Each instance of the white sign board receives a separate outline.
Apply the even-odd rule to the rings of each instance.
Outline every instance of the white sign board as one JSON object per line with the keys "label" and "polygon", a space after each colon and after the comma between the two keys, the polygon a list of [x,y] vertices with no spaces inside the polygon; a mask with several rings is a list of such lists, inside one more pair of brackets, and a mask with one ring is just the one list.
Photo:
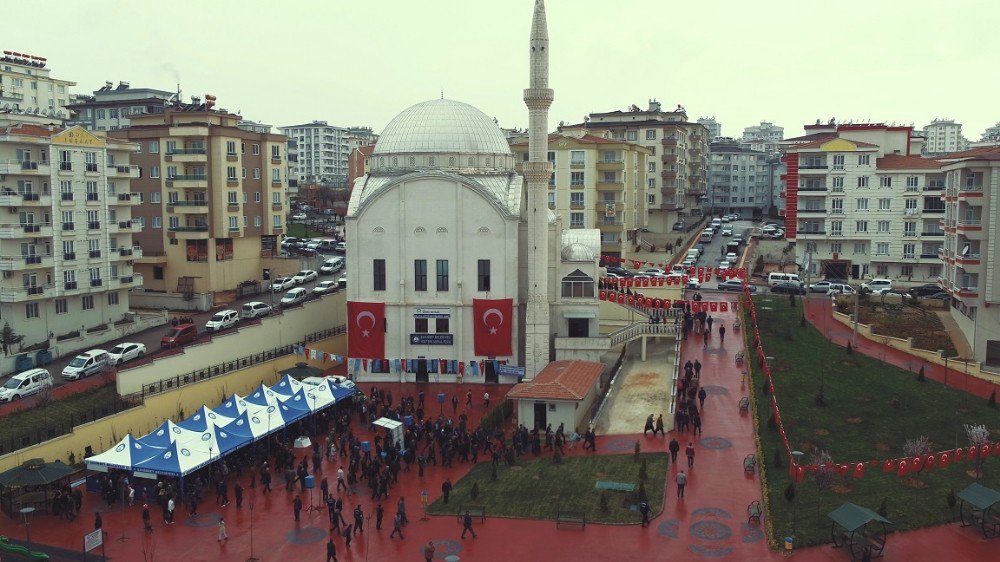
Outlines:
{"label": "white sign board", "polygon": [[84,551],[88,552],[103,544],[103,529],[98,529],[86,534],[84,538]]}

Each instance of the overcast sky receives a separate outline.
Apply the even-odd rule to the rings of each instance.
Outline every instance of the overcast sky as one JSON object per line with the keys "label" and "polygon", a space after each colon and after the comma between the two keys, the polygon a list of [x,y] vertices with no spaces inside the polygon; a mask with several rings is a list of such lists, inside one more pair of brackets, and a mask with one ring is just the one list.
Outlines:
{"label": "overcast sky", "polygon": [[[934,118],[952,118],[962,123],[965,136],[977,141],[984,128],[1000,120],[997,100],[1000,35],[994,27],[1000,8],[996,0],[850,0],[835,2],[712,0],[547,0],[551,50],[551,82],[556,98],[550,113],[551,130],[561,121],[578,122],[589,112],[623,109],[634,103],[644,108],[650,98],[658,98],[666,109],[684,104],[690,119],[715,115],[725,136],[740,136],[744,127],[765,120],[784,126],[787,137],[801,134],[803,125],[819,118],[924,125]],[[506,127],[526,127],[527,113],[521,98],[527,83],[527,43],[533,0],[224,0],[157,2],[117,0],[55,1],[42,8],[24,5],[22,24],[5,26],[1,48],[47,57],[53,76],[78,82],[75,91],[89,93],[108,80],[172,90],[179,81],[185,97],[215,93],[219,106],[277,126],[322,119],[338,125],[368,125],[380,131],[393,116],[411,105],[441,95],[473,104]],[[30,23],[31,10],[45,17],[44,25]]]}

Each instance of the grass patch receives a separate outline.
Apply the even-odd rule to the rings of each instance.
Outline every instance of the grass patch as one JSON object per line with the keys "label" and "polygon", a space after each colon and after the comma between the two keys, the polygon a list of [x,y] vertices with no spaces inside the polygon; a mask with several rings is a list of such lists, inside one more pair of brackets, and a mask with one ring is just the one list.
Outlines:
{"label": "grass patch", "polygon": [[291,223],[287,225],[287,237],[308,238],[320,237],[326,235],[321,231],[316,229],[310,228],[305,224],[301,223]]}
{"label": "grass patch", "polygon": [[[662,509],[668,461],[668,455],[663,453],[641,453],[637,462],[635,455],[600,455],[576,457],[563,457],[560,464],[555,464],[550,456],[531,460],[522,457],[512,468],[501,464],[498,468],[496,481],[491,480],[492,462],[481,462],[454,485],[449,504],[445,505],[440,498],[429,506],[428,512],[434,514],[453,514],[463,504],[485,505],[487,516],[492,515],[535,519],[555,519],[558,510],[586,512],[587,522],[612,523],[641,523],[641,515],[629,507],[639,502],[628,493],[606,491],[607,511],[601,508],[601,491],[594,488],[597,480],[630,483],[639,486],[639,474],[642,458],[646,461],[647,478],[645,487],[651,514],[658,514]],[[478,483],[479,498],[475,500],[470,499],[470,491]]]}
{"label": "grass patch", "polygon": [[118,396],[115,384],[112,383],[83,391],[48,403],[12,413],[0,419],[3,429],[2,443],[4,452],[8,452],[68,433],[75,426],[108,416],[128,408],[129,404]]}
{"label": "grass patch", "polygon": [[[911,305],[881,306],[881,297],[870,297],[859,303],[858,312],[859,322],[873,327],[875,333],[901,339],[913,338],[915,347],[933,351],[941,349],[946,357],[954,357],[958,355],[952,340],[935,309]],[[838,305],[838,311],[852,315],[853,307],[846,299],[842,305]]]}
{"label": "grass patch", "polygon": [[[1000,411],[988,407],[985,400],[929,380],[918,383],[915,374],[855,352],[848,356],[844,348],[830,343],[813,326],[799,327],[801,308],[789,308],[787,298],[756,298],[757,316],[764,351],[771,358],[770,363],[779,407],[791,447],[805,452],[804,463],[818,450],[828,451],[836,464],[906,456],[902,448],[906,440],[926,435],[935,452],[969,445],[962,424],[983,424],[995,432],[1000,426]],[[830,524],[825,515],[846,500],[875,510],[887,498],[887,512],[895,531],[951,522],[955,514],[946,504],[950,489],[957,492],[975,480],[966,473],[973,465],[964,461],[944,469],[935,468],[905,479],[883,474],[881,466],[867,466],[863,479],[836,476],[827,490],[820,492],[811,474],[796,489],[798,544],[809,545],[830,542]],[[767,465],[765,487],[773,537],[776,541],[790,534],[793,505],[784,495],[790,482],[787,458],[780,469],[772,464],[776,449],[784,453],[778,433],[766,424],[771,412],[763,392],[763,376],[755,360],[749,362],[757,409],[757,428]],[[1000,490],[1000,463],[993,457],[985,462],[983,484]],[[817,406],[815,401],[821,385],[826,406]],[[756,357],[752,348],[746,356]]]}

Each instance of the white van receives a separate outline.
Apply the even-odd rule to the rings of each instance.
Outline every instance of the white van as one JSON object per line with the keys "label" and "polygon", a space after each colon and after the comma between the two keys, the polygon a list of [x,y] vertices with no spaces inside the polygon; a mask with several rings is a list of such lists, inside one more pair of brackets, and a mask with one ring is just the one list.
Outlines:
{"label": "white van", "polygon": [[105,350],[97,349],[92,349],[77,356],[64,368],[61,374],[64,379],[73,380],[84,378],[91,375],[100,373],[105,371],[110,363],[110,359],[108,354]]}
{"label": "white van", "polygon": [[333,257],[325,260],[324,264],[320,267],[319,272],[322,275],[330,275],[334,274],[342,269],[344,265],[344,258],[340,257]]}
{"label": "white van", "polygon": [[769,287],[773,287],[779,283],[787,282],[802,285],[797,274],[791,273],[773,272],[768,275],[767,282]]}
{"label": "white van", "polygon": [[699,258],[702,252],[697,248],[692,248],[687,251],[687,257],[696,259]]}
{"label": "white van", "polygon": [[10,377],[0,388],[0,402],[8,402],[20,399],[39,392],[47,388],[51,388],[52,382],[49,372],[45,369],[38,368],[28,370]]}
{"label": "white van", "polygon": [[704,230],[700,236],[700,241],[703,242],[711,242],[713,238],[713,232],[710,230]]}
{"label": "white van", "polygon": [[254,301],[243,304],[242,309],[242,317],[245,319],[250,319],[267,316],[271,314],[272,308],[266,303]]}
{"label": "white van", "polygon": [[320,239],[322,240],[317,240],[307,245],[307,248],[314,249],[322,253],[335,252],[338,242],[334,239]]}

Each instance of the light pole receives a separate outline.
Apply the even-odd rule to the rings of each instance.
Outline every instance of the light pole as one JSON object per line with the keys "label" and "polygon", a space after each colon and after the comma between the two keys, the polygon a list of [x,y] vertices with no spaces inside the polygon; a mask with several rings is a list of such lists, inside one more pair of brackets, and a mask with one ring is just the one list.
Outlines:
{"label": "light pole", "polygon": [[[793,497],[792,529],[792,536],[793,538],[797,536],[797,504],[798,500],[797,495],[797,488],[795,485],[795,475],[792,478],[792,487],[796,490],[796,494]],[[791,452],[794,459],[794,465],[796,468],[800,465],[800,461],[804,453],[801,451],[796,450]]]}
{"label": "light pole", "polygon": [[254,556],[254,531],[253,520],[254,502],[256,494],[256,488],[252,488],[249,506],[250,539],[250,555],[245,562],[257,562],[260,560]]}
{"label": "light pole", "polygon": [[19,509],[22,516],[26,532],[26,547],[30,556],[31,543],[30,542],[30,527],[33,514],[37,509],[34,507],[29,506]]}

